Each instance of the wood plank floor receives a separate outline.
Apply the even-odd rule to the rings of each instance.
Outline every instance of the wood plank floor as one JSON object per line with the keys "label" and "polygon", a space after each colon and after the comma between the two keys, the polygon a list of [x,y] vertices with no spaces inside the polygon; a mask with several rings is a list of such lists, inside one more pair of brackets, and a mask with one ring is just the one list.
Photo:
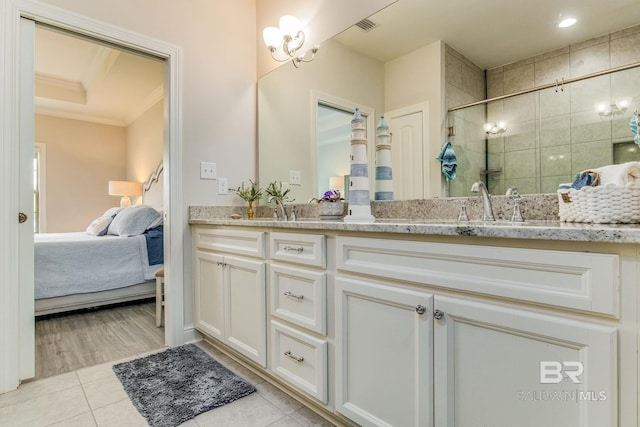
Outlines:
{"label": "wood plank floor", "polygon": [[39,379],[89,366],[120,359],[164,347],[164,329],[155,326],[155,302],[146,302],[92,310],[78,313],[36,318],[35,326],[36,344],[36,375],[35,379]]}

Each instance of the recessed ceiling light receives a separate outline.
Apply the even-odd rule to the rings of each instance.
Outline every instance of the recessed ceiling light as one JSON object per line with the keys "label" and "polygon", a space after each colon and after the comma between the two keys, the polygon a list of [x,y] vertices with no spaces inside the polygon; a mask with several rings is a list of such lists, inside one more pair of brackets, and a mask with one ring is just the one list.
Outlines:
{"label": "recessed ceiling light", "polygon": [[558,25],[559,28],[564,28],[569,27],[575,24],[578,21],[574,18],[566,18],[562,20]]}

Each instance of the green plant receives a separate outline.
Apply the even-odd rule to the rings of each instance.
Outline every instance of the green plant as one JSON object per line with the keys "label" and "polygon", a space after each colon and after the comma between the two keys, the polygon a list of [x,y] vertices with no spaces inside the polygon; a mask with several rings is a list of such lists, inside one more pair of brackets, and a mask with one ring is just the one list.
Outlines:
{"label": "green plant", "polygon": [[259,181],[257,180],[255,181],[249,180],[251,184],[250,186],[245,186],[244,180],[239,188],[231,190],[244,200],[249,202],[250,201],[254,201],[260,199],[264,193],[263,189],[259,187]]}
{"label": "green plant", "polygon": [[266,190],[266,194],[273,198],[274,198],[278,201],[289,202],[293,200],[289,200],[287,196],[290,191],[289,187],[288,189],[283,190],[282,182],[278,181],[275,181],[270,183]]}

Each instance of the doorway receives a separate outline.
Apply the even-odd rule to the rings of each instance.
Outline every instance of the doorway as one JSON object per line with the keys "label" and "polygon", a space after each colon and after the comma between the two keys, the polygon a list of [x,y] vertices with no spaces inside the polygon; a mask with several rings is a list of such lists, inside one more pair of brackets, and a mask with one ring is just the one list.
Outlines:
{"label": "doorway", "polygon": [[[32,174],[33,140],[33,79],[23,70],[33,66],[33,28],[24,30],[22,21],[42,22],[134,50],[155,55],[165,60],[166,78],[164,89],[165,132],[163,157],[165,172],[164,198],[165,202],[165,261],[170,267],[165,270],[165,279],[169,285],[165,290],[165,330],[166,344],[173,346],[185,343],[183,307],[183,221],[182,197],[179,190],[182,185],[180,167],[182,154],[180,113],[182,56],[180,47],[80,15],[61,13],[53,6],[24,2],[7,9],[6,22],[12,22],[3,34],[6,49],[2,52],[5,66],[1,72],[4,84],[0,91],[0,100],[6,113],[1,119],[4,130],[0,137],[3,152],[10,154],[0,160],[5,178],[0,186],[4,203],[0,211],[0,233],[4,237],[0,244],[2,255],[0,262],[0,317],[4,326],[0,331],[0,394],[17,388],[21,380],[34,377],[34,349],[32,337],[34,328],[33,289],[33,264],[27,260],[33,260],[33,223],[29,221],[19,225],[19,211],[28,212],[33,203],[33,189],[26,184],[33,180],[25,172]],[[25,126],[25,112],[29,113],[31,126]]]}
{"label": "doorway", "polygon": [[[43,254],[38,248],[54,235],[71,245],[92,221],[119,204],[120,198],[108,194],[108,183],[113,180],[142,183],[148,180],[163,161],[163,89],[165,66],[163,59],[138,52],[133,52],[74,33],[36,23],[34,68],[35,110],[34,122],[36,147],[48,153],[47,158],[39,156],[34,175],[40,185],[34,185],[34,224],[47,224],[35,233],[35,292],[36,304],[35,341],[36,379],[131,356],[164,347],[164,329],[155,330],[155,300],[143,296],[152,296],[154,287],[148,285],[144,295],[138,290],[134,296],[120,280],[117,271],[122,267],[113,264],[114,282],[98,288],[92,283],[71,290],[51,287],[60,269],[65,268],[70,287],[77,282],[76,276],[85,274],[78,267],[71,269],[65,259],[43,279]],[[76,307],[83,306],[82,299],[89,291],[93,297],[87,305],[96,305],[79,311]],[[142,195],[133,199],[134,204],[151,203]],[[108,236],[95,239],[107,250]],[[108,302],[130,300],[115,306]],[[165,205],[160,199],[155,207],[160,209]],[[150,270],[145,280],[154,280]],[[117,290],[123,292],[116,298],[112,293]],[[110,262],[107,256],[100,261],[106,264]]]}

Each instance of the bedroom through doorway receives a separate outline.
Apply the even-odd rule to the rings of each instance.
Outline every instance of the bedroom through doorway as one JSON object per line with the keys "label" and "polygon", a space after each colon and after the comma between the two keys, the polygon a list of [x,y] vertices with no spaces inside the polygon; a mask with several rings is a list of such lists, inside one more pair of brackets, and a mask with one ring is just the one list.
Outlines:
{"label": "bedroom through doorway", "polygon": [[[156,327],[155,272],[164,265],[158,257],[158,239],[163,250],[162,222],[164,215],[162,167],[164,152],[164,102],[165,60],[56,28],[35,24],[35,137],[33,217],[36,221],[34,233],[35,297],[35,337],[36,379],[143,353],[164,347],[166,341],[164,327]],[[84,244],[101,246],[104,240],[128,245],[115,248],[96,249],[94,258]],[[125,196],[130,198],[133,214],[123,217],[119,208]],[[52,240],[61,240],[62,249],[48,250],[39,248],[39,240],[45,240],[43,247],[53,245]],[[129,183],[133,190],[126,194],[114,189],[115,183]],[[140,230],[139,221],[149,222]],[[47,265],[45,261],[53,257],[53,263]],[[74,271],[80,267],[89,267],[84,271]],[[77,243],[90,238],[92,243]]]}

